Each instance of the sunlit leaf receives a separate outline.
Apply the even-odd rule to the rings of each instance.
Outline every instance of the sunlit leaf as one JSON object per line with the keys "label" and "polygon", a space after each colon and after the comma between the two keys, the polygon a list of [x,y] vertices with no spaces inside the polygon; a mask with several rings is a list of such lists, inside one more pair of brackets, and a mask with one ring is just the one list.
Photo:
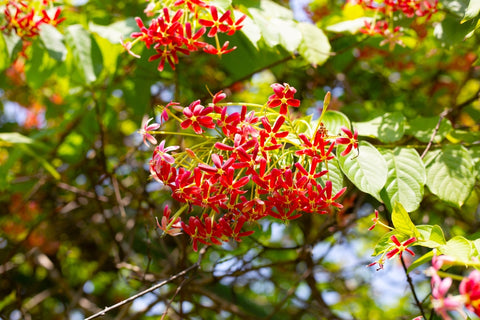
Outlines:
{"label": "sunlit leaf", "polygon": [[114,44],[119,44],[123,40],[129,38],[131,33],[138,30],[138,27],[135,21],[135,19],[130,17],[124,20],[115,22],[115,23],[105,26],[96,24],[92,22],[89,23],[89,30],[108,40],[109,41]]}
{"label": "sunlit leaf", "polygon": [[298,50],[300,54],[306,61],[315,66],[321,65],[328,59],[330,55],[331,47],[327,37],[325,35],[321,29],[312,24],[306,23],[298,23],[297,27],[300,31],[303,37]]}
{"label": "sunlit leaf", "polygon": [[480,1],[476,0],[470,0],[468,7],[465,12],[465,15],[462,21],[462,23],[466,21],[474,18],[478,16],[480,12]]}
{"label": "sunlit leaf", "polygon": [[54,59],[58,61],[64,61],[66,57],[67,53],[67,49],[64,43],[64,36],[57,29],[57,28],[49,24],[41,24],[39,28],[40,29],[39,33],[41,41],[47,50],[49,55]]}
{"label": "sunlit leaf", "polygon": [[0,133],[0,141],[3,141],[4,143],[11,144],[19,144],[17,143],[26,144],[30,144],[34,142],[34,140],[28,137],[16,132],[10,132],[6,133]]}
{"label": "sunlit leaf", "polygon": [[427,185],[431,192],[436,195],[441,199],[458,207],[461,207],[469,195],[475,183],[475,175],[474,164],[469,152],[463,146],[455,145],[447,145],[442,148],[442,152],[437,155],[426,167],[427,179]]}
{"label": "sunlit leaf", "polygon": [[365,22],[371,23],[374,19],[370,17],[363,17],[352,20],[344,21],[343,21],[327,27],[326,30],[329,31],[339,33],[350,32],[348,33],[354,34],[358,32],[361,28],[365,27]]}
{"label": "sunlit leaf", "polygon": [[359,144],[359,153],[354,151],[345,157],[339,156],[341,152],[346,148],[342,145],[339,146],[337,152],[340,166],[345,175],[362,191],[367,193],[380,200],[380,196],[379,193],[386,183],[388,171],[387,163],[379,151],[369,143],[365,141],[361,141]]}
{"label": "sunlit leaf", "polygon": [[358,129],[359,135],[363,136],[367,136],[377,138],[381,141],[387,143],[394,142],[399,140],[403,137],[405,129],[404,127],[405,121],[405,117],[399,112],[392,113],[386,113],[381,116],[366,122],[354,122],[353,127]]}
{"label": "sunlit leaf", "polygon": [[442,254],[444,254],[453,257],[460,262],[467,262],[471,259],[472,247],[471,243],[465,238],[460,236],[457,236],[447,241],[446,245],[439,248]]}
{"label": "sunlit leaf", "polygon": [[391,219],[396,231],[409,237],[418,237],[419,235],[417,230],[410,217],[408,213],[399,202],[395,202],[392,213]]}
{"label": "sunlit leaf", "polygon": [[446,243],[443,231],[440,226],[436,225],[432,226],[433,225],[417,225],[416,228],[419,233],[418,240],[420,245],[431,248],[436,248],[440,246],[445,245]]}
{"label": "sunlit leaf", "polygon": [[416,210],[423,198],[424,186],[426,180],[426,176],[424,164],[422,160],[415,149],[403,148],[397,148],[393,150],[383,150],[381,151],[387,162],[388,170],[388,174],[387,181],[381,195],[387,207],[391,210],[395,202],[401,203],[405,209],[409,212]]}

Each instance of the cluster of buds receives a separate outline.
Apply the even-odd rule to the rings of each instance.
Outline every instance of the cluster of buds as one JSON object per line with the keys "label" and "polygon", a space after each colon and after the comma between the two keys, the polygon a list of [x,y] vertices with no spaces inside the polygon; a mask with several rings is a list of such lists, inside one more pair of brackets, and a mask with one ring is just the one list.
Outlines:
{"label": "cluster of buds", "polygon": [[[200,0],[178,0],[173,2],[168,6],[164,6],[163,2],[151,1],[145,11],[149,17],[158,12],[158,16],[152,19],[148,28],[138,16],[136,21],[140,31],[132,33],[130,37],[135,40],[123,42],[123,45],[131,55],[137,58],[141,57],[130,50],[137,43],[142,41],[147,48],[153,48],[156,53],[149,57],[149,61],[160,59],[158,70],[163,71],[166,61],[174,69],[179,62],[178,53],[188,55],[192,52],[202,50],[207,53],[221,56],[234,50],[234,47],[229,48],[229,40],[221,44],[218,35],[221,32],[230,36],[242,28],[242,23],[247,15],[241,15],[237,20],[233,11],[229,10],[221,14],[216,6],[207,4]],[[209,38],[215,38],[215,46],[201,40],[205,32]]]}
{"label": "cluster of buds", "polygon": [[26,40],[34,37],[39,34],[39,27],[43,24],[48,24],[56,26],[66,18],[60,18],[61,10],[59,7],[54,8],[53,5],[54,0],[37,0],[29,1],[7,0],[5,4],[4,14],[5,24],[0,26],[0,30],[7,32],[14,31],[21,39]]}
{"label": "cluster of buds", "polygon": [[[160,227],[166,234],[178,234],[181,229],[193,239],[193,249],[197,250],[198,242],[208,245],[221,243],[232,239],[239,241],[254,231],[242,231],[244,225],[266,217],[276,218],[286,222],[300,217],[304,214],[325,214],[331,212],[333,207],[342,208],[338,200],[346,188],[335,190],[329,177],[328,162],[335,159],[334,151],[337,145],[344,145],[343,150],[338,156],[346,156],[358,147],[356,129],[353,133],[347,128],[342,126],[342,134],[331,135],[321,122],[323,113],[313,134],[301,133],[298,125],[289,112],[289,107],[299,107],[300,101],[294,98],[295,89],[287,84],[273,84],[273,93],[264,105],[222,102],[227,96],[221,92],[215,94],[211,103],[204,107],[198,99],[184,109],[174,102],[163,108],[162,119],[175,118],[183,129],[191,132],[176,132],[152,131],[161,125],[145,122],[141,131],[147,142],[157,142],[152,134],[168,134],[186,136],[183,145],[190,144],[183,152],[174,153],[180,146],[165,147],[164,140],[155,148],[150,164],[150,171],[153,178],[171,189],[173,199],[185,205],[171,217],[169,208],[165,210]],[[324,112],[327,108],[330,98],[329,92],[324,102]],[[182,219],[181,214],[187,210],[190,215],[188,219]],[[182,118],[175,116],[175,110],[183,112]],[[249,111],[247,107],[258,109]]]}
{"label": "cluster of buds", "polygon": [[427,274],[431,276],[432,296],[432,302],[435,312],[445,320],[452,320],[448,312],[455,311],[459,313],[466,319],[468,318],[463,310],[465,306],[469,311],[473,312],[480,317],[480,271],[474,270],[466,277],[461,280],[459,287],[459,295],[455,295],[447,294],[453,282],[452,278],[457,276],[453,275],[449,275],[440,270],[444,264],[451,264],[455,263],[455,258],[443,255],[438,256],[434,255],[432,262],[432,266],[427,270]]}

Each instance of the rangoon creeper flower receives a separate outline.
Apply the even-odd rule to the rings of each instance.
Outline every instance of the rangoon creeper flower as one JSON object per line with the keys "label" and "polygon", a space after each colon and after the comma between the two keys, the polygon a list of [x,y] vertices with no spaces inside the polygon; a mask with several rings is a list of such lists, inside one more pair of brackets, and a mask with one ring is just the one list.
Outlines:
{"label": "rangoon creeper flower", "polygon": [[473,312],[478,316],[480,316],[480,271],[476,270],[473,270],[468,277],[464,278],[460,284],[459,290],[465,299],[465,304],[468,309]]}
{"label": "rangoon creeper flower", "polygon": [[173,151],[179,149],[179,146],[172,146],[165,148],[164,149],[165,141],[166,140],[162,140],[159,145],[155,148],[153,155],[153,160],[157,162],[164,161],[168,163],[168,164],[172,164],[176,163],[174,157],[167,153],[168,152]]}
{"label": "rangoon creeper flower", "polygon": [[460,313],[465,319],[467,318],[465,314],[462,309],[464,301],[464,299],[462,296],[458,296],[446,295],[452,283],[452,279],[448,277],[442,280],[439,276],[435,274],[432,278],[432,301],[433,307],[436,313],[440,315],[445,320],[451,320],[452,318],[448,315],[447,311],[456,311]]}
{"label": "rangoon creeper flower", "polygon": [[390,238],[395,245],[397,247],[387,253],[386,258],[390,259],[396,255],[397,253],[401,257],[403,252],[406,251],[412,255],[413,256],[415,255],[413,251],[409,249],[408,248],[409,245],[417,241],[418,240],[414,237],[413,237],[401,243],[399,241],[395,235],[392,235]]}
{"label": "rangoon creeper flower", "polygon": [[146,146],[148,146],[147,141],[154,145],[158,143],[157,142],[156,138],[152,136],[149,132],[149,131],[153,131],[157,130],[160,126],[161,125],[157,123],[149,124],[153,119],[154,118],[151,118],[147,120],[147,116],[145,116],[142,121],[141,130],[140,128],[139,133],[143,135],[143,141]]}

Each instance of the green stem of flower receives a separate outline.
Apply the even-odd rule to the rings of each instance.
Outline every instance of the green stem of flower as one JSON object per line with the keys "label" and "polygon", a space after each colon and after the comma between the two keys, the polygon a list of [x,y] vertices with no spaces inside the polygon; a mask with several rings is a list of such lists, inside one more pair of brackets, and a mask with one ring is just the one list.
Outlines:
{"label": "green stem of flower", "polygon": [[178,210],[174,215],[171,220],[169,224],[168,224],[166,229],[169,230],[175,222],[177,219],[189,206],[190,205],[186,204]]}

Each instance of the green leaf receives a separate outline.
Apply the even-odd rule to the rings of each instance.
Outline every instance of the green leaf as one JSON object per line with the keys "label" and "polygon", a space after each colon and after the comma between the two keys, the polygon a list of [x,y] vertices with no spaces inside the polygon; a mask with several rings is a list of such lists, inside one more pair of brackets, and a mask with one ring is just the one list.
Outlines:
{"label": "green leaf", "polygon": [[5,41],[4,36],[2,32],[0,32],[0,72],[4,70],[10,66],[11,61],[8,51],[7,45]]}
{"label": "green leaf", "polygon": [[[266,44],[270,47],[274,47],[280,44],[285,45],[286,43],[289,48],[298,47],[302,36],[298,30],[292,31],[295,25],[293,18],[293,13],[288,9],[269,0],[260,1],[260,8],[249,8],[249,12],[256,25],[257,25]],[[283,35],[283,32],[290,33],[294,32],[296,36],[294,39],[290,39],[286,36]]]}
{"label": "green leaf", "polygon": [[[378,150],[369,143],[365,141],[361,141],[359,144],[359,152],[358,154],[354,151],[345,157],[339,156],[339,163],[342,170],[352,183],[362,191],[367,193],[373,196],[381,202],[381,199],[379,193],[385,184],[387,179],[388,170],[386,161]],[[345,145],[340,145],[337,150],[337,157],[345,149]]]}
{"label": "green leaf", "polygon": [[[419,117],[410,121],[407,128],[406,132],[411,135],[412,135],[420,141],[425,143],[429,142],[436,127],[439,121],[439,117],[429,117],[427,118],[423,117]],[[452,127],[449,121],[443,118],[433,141],[437,143],[441,142],[445,138],[452,128]]]}
{"label": "green leaf", "polygon": [[25,66],[25,72],[27,83],[33,88],[38,89],[44,84],[46,80],[52,76],[54,70],[57,65],[57,63],[41,45],[38,41],[34,41],[31,47],[31,52],[30,50],[31,57],[28,61]]}
{"label": "green leaf", "polygon": [[28,146],[23,144],[22,143],[19,147],[27,154],[31,157],[37,160],[43,166],[45,170],[51,174],[54,179],[59,180],[62,178],[58,172],[44,157],[34,150]]}
{"label": "green leaf", "polygon": [[16,132],[10,132],[6,133],[0,133],[0,140],[7,143],[8,144],[31,144],[35,141],[34,140],[28,137]]}
{"label": "green leaf", "polygon": [[344,187],[344,180],[342,172],[337,159],[335,158],[328,162],[328,178],[332,183],[332,193],[336,194],[339,191]]}
{"label": "green leaf", "polygon": [[434,254],[433,250],[428,252],[421,257],[417,259],[408,267],[407,272],[410,272],[417,268],[418,266],[431,262],[432,259]]}
{"label": "green leaf", "polygon": [[381,116],[365,122],[357,122],[353,124],[353,127],[356,128],[361,136],[367,136],[371,137],[376,138],[383,142],[388,143],[394,142],[399,140],[403,137],[405,130],[404,123],[405,125],[405,117],[399,112],[392,113],[386,113]]}
{"label": "green leaf", "polygon": [[440,247],[439,249],[441,253],[455,258],[458,262],[463,263],[467,263],[470,261],[472,252],[472,246],[470,242],[465,238],[460,236],[456,236],[448,241],[445,245]]}
{"label": "green leaf", "polygon": [[[339,129],[343,126],[346,127],[350,129],[350,122],[347,116],[344,114],[340,112],[336,111],[327,111],[324,115],[322,122],[327,130],[329,135],[337,135],[341,133],[341,129]],[[316,121],[314,126],[312,128],[316,128],[318,121]]]}
{"label": "green leaf", "polygon": [[451,14],[447,14],[441,23],[437,24],[434,29],[434,36],[440,41],[442,45],[448,47],[456,44],[463,41],[470,36],[472,32],[476,29],[479,18],[478,16],[463,23],[461,23],[461,18],[455,16]]}
{"label": "green leaf", "polygon": [[408,237],[408,238],[413,237],[418,237],[419,234],[408,213],[400,203],[395,202],[392,213],[391,219],[396,231]]}
{"label": "green leaf", "polygon": [[21,51],[23,46],[21,38],[15,33],[13,32],[7,35],[2,33],[4,39],[8,54],[9,61],[13,61],[14,59],[17,55],[17,53]]}
{"label": "green leaf", "polygon": [[66,40],[68,45],[71,47],[73,54],[76,66],[81,72],[85,84],[90,84],[96,81],[103,67],[103,60],[101,52],[96,42],[89,32],[80,25],[72,25],[67,28],[67,35]]}
{"label": "green leaf", "polygon": [[432,226],[433,225],[418,225],[416,227],[419,233],[418,242],[419,240],[419,245],[426,247],[432,248],[436,248],[446,244],[446,243],[443,231],[440,226],[436,225]]}
{"label": "green leaf", "polygon": [[442,152],[437,155],[426,167],[427,177],[427,185],[431,192],[436,195],[441,199],[458,207],[461,207],[469,195],[475,183],[475,173],[473,161],[467,149],[462,146],[456,145],[447,145],[442,148]]}
{"label": "green leaf", "polygon": [[[257,44],[261,37],[260,29],[259,28],[249,16],[247,16],[243,22],[243,26],[241,30],[241,31],[250,41],[255,48],[258,49]],[[235,13],[237,19],[238,19],[237,15],[239,11],[236,10]]]}
{"label": "green leaf", "polygon": [[302,35],[302,41],[298,49],[299,53],[306,61],[315,66],[321,65],[328,59],[330,55],[331,47],[327,37],[326,36],[323,31],[314,25],[309,23],[298,23],[297,27],[300,31]]}
{"label": "green leaf", "polygon": [[67,49],[64,44],[64,36],[53,26],[45,23],[40,25],[39,29],[39,33],[40,39],[43,44],[47,50],[50,56],[57,61],[65,61],[67,53]]}
{"label": "green leaf", "polygon": [[371,23],[375,20],[374,19],[370,17],[363,17],[352,20],[344,21],[343,21],[327,27],[326,30],[331,32],[342,33],[348,32],[352,34],[356,34],[359,30],[365,26],[365,22]]}
{"label": "green leaf", "polygon": [[387,233],[383,235],[382,236],[378,241],[375,246],[372,256],[376,256],[386,251],[392,247],[392,242],[390,239],[392,235],[396,235],[400,242],[400,240],[402,236],[396,231],[395,230]]}
{"label": "green leaf", "polygon": [[463,18],[461,23],[463,23],[468,20],[472,19],[478,16],[480,12],[480,1],[476,0],[470,0],[468,7],[465,12],[465,16]]}
{"label": "green leaf", "polygon": [[132,32],[138,31],[138,27],[134,18],[130,17],[126,19],[106,26],[100,25],[90,22],[88,26],[90,31],[96,33],[101,37],[106,39],[110,42],[114,44],[120,44],[122,40],[129,38]]}
{"label": "green leaf", "polygon": [[381,196],[390,212],[394,203],[399,202],[409,212],[416,210],[423,198],[424,188],[426,180],[426,174],[424,164],[422,160],[415,149],[403,148],[398,147],[393,150],[383,150],[381,151],[387,163],[388,169],[388,174],[387,181],[384,188],[381,193]]}

